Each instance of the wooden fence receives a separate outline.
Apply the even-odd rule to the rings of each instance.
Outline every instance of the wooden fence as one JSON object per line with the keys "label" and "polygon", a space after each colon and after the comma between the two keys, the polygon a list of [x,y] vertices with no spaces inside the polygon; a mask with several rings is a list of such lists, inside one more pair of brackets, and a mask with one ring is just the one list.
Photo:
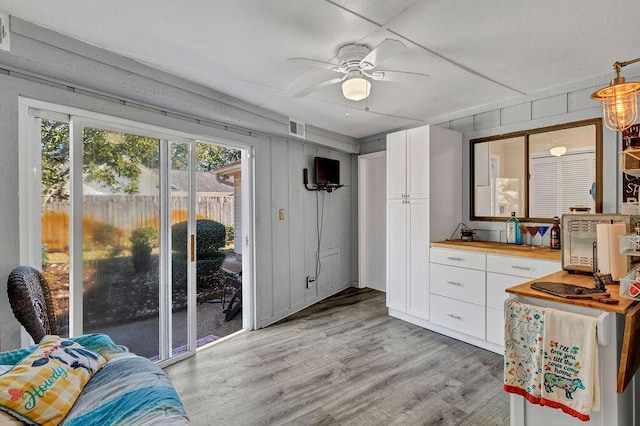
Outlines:
{"label": "wooden fence", "polygon": [[[96,232],[107,225],[113,226],[112,232],[117,245],[128,243],[131,232],[136,228],[149,226],[159,230],[159,196],[123,195],[84,195],[83,233],[85,241],[92,241]],[[47,245],[49,252],[68,250],[69,232],[69,202],[50,202],[45,205],[42,218],[42,227],[43,243]],[[226,226],[234,225],[234,196],[197,196],[196,201],[196,217],[210,219],[221,223]],[[188,201],[186,196],[173,196],[171,200],[172,224],[187,221]]]}

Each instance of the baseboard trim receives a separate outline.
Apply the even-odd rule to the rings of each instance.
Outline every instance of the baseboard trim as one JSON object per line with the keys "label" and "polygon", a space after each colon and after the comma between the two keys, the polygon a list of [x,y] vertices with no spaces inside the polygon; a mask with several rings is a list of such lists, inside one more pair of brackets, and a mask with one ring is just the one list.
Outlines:
{"label": "baseboard trim", "polygon": [[341,286],[334,290],[321,296],[316,297],[306,301],[304,303],[294,306],[289,309],[280,312],[271,317],[263,319],[258,322],[257,328],[263,328],[273,324],[308,307],[313,305],[346,289],[346,288],[353,287],[353,281],[348,281]]}
{"label": "baseboard trim", "polygon": [[495,353],[500,355],[504,355],[504,347],[488,341],[469,335],[434,324],[426,320],[389,308],[388,311],[390,316],[413,324],[461,341]]}

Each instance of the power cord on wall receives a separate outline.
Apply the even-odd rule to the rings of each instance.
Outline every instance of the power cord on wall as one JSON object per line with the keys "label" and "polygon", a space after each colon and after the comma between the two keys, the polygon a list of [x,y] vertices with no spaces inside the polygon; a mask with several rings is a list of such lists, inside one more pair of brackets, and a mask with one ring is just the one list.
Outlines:
{"label": "power cord on wall", "polygon": [[452,239],[455,234],[460,228],[461,225],[466,228],[467,228],[467,225],[462,222],[460,222],[456,227],[451,235],[446,241],[448,241]]}
{"label": "power cord on wall", "polygon": [[321,270],[320,252],[321,248],[321,243],[323,223],[324,210],[325,202],[325,194],[326,193],[322,192],[322,204],[320,208],[319,193],[321,191],[316,191],[316,214],[317,224],[316,228],[317,232],[317,240],[316,263],[316,272],[315,277],[316,281],[318,280]]}

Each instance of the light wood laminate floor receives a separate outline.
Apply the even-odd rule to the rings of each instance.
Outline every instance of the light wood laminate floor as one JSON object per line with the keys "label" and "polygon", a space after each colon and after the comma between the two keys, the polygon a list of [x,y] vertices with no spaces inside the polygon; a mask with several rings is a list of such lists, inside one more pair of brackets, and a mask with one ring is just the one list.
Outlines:
{"label": "light wood laminate floor", "polygon": [[502,389],[503,361],[501,356],[390,317],[385,306],[385,294],[374,290],[350,288],[278,323],[260,330],[245,333],[198,352],[196,356],[166,368],[185,405],[193,425],[252,425],[263,424],[322,425],[345,424],[353,425],[430,424],[457,425],[504,425],[509,423],[509,397]]}

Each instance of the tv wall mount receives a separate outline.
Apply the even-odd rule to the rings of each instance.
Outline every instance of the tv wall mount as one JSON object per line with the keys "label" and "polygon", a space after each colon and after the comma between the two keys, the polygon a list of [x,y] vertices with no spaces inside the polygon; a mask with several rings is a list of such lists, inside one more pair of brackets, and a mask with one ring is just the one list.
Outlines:
{"label": "tv wall mount", "polygon": [[326,191],[330,193],[335,189],[343,187],[345,185],[337,185],[333,184],[323,185],[316,185],[311,187],[309,186],[308,169],[304,167],[303,172],[303,182],[307,190],[312,191]]}

